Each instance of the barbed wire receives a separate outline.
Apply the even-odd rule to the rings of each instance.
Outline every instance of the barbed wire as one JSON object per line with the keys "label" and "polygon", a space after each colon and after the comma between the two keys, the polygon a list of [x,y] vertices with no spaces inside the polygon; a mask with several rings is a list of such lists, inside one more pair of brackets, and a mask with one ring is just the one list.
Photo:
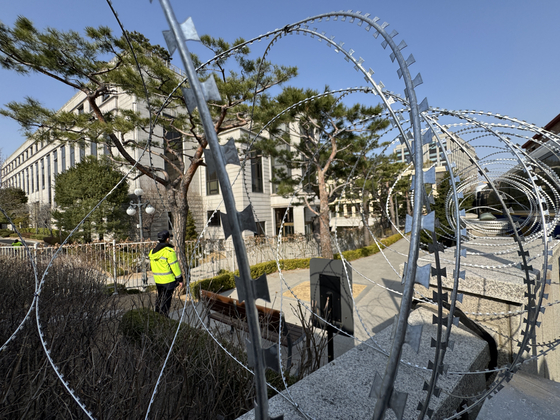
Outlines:
{"label": "barbed wire", "polygon": [[[553,351],[560,343],[560,339],[535,344],[546,349],[529,359],[523,359],[522,355],[534,333],[541,308],[550,307],[560,302],[545,302],[545,286],[552,284],[547,278],[551,268],[548,261],[558,243],[550,240],[550,230],[559,220],[557,208],[560,198],[557,189],[560,183],[559,179],[547,165],[530,157],[510,141],[511,137],[534,141],[557,156],[559,137],[529,123],[505,116],[479,111],[456,111],[425,106],[416,117],[422,118],[436,138],[451,180],[451,189],[446,198],[446,217],[450,227],[443,227],[441,237],[455,240],[455,259],[440,258],[439,242],[434,233],[434,250],[433,259],[428,259],[429,263],[435,262],[434,269],[439,273],[442,268],[440,264],[455,264],[453,284],[451,294],[451,308],[446,324],[441,305],[442,283],[441,275],[437,273],[438,301],[423,296],[417,289],[412,292],[420,295],[422,301],[438,307],[437,336],[434,363],[437,368],[431,369],[407,362],[398,357],[396,363],[429,372],[432,376],[420,418],[424,416],[439,375],[439,365],[443,363],[446,348],[444,344],[449,341],[453,324],[453,312],[459,293],[459,278],[464,279],[465,272],[460,269],[480,268],[490,270],[516,269],[527,285],[527,304],[523,310],[498,312],[462,312],[477,317],[485,317],[477,321],[488,321],[528,314],[527,319],[521,322],[523,336],[520,340],[484,324],[484,328],[519,345],[520,349],[513,357],[512,363],[505,367],[473,372],[448,372],[449,375],[468,375],[486,373],[500,373],[485,392],[467,396],[459,396],[447,391],[443,392],[454,397],[476,399],[477,401],[451,417],[455,418],[467,412],[493,394],[521,365]],[[392,185],[384,208],[389,215],[389,199],[397,182],[403,177],[405,172],[420,168],[421,173],[423,151],[418,145],[423,135],[417,127],[413,127],[416,152],[409,140],[408,126],[417,125],[414,114],[418,109],[413,89],[407,88],[407,100],[382,88],[372,78],[373,71],[366,71],[362,64],[364,60],[355,58],[351,49],[346,50],[331,37],[307,27],[306,23],[329,18],[354,21],[368,24],[367,30],[374,28],[376,35],[382,35],[384,46],[390,45],[393,51],[392,60],[398,59],[401,73],[408,69],[409,64],[403,65],[404,59],[393,40],[395,35],[385,32],[386,24],[380,25],[367,15],[350,11],[327,13],[303,20],[252,39],[217,55],[196,69],[201,71],[214,62],[232,55],[239,49],[258,41],[272,37],[262,57],[263,63],[272,47],[287,34],[310,35],[326,45],[335,47],[344,59],[358,71],[362,72],[369,85],[365,88],[361,87],[334,90],[305,100],[283,111],[288,112],[307,102],[311,102],[324,95],[339,95],[338,101],[351,93],[358,92],[373,93],[379,96],[387,110],[386,116],[393,121],[394,126],[387,130],[386,135],[396,129],[411,157],[417,164],[402,171]],[[460,214],[459,196],[481,181],[479,177],[485,177],[488,186],[493,188],[512,228],[511,237],[492,237],[491,241],[485,241],[484,229],[474,226],[468,234],[463,235],[462,223],[469,224]],[[453,167],[453,157],[444,144],[442,136],[450,142],[457,133],[464,135],[480,133],[464,143],[470,145],[481,139],[491,136],[500,140],[504,147],[479,145],[496,149],[482,160],[472,158],[472,163],[479,175],[471,180],[456,180],[461,174],[455,175]],[[35,280],[35,291],[30,308],[17,328],[0,348],[0,352],[12,341],[30,318],[31,311],[35,308],[37,328],[42,347],[52,368],[63,385],[88,418],[93,419],[93,415],[72,389],[71,385],[63,376],[50,354],[49,345],[42,330],[39,312],[40,295],[46,276],[61,248],[53,256],[39,280],[35,264],[28,247],[24,242],[29,259],[33,265]],[[154,168],[152,146],[152,136],[159,117],[170,101],[174,93],[186,82],[186,77],[179,83],[154,115],[140,66],[134,52],[134,48],[110,0],[106,0],[129,46],[143,83],[149,112],[149,127],[148,140],[137,162],[101,201],[85,216],[64,241],[63,246],[103,202],[135,169],[140,159],[147,153],[150,160],[150,168]],[[420,231],[414,231],[412,242],[390,216],[389,221],[409,244],[409,255],[390,249],[385,249],[366,222],[367,231],[379,249],[384,259],[398,278],[412,284],[417,274],[415,266],[411,271],[411,261],[416,264],[429,254],[423,253],[424,257],[417,256],[420,251],[414,242]],[[499,168],[505,174],[517,167],[526,173],[527,179],[512,173],[507,180],[511,186],[516,187],[528,200],[528,216],[517,229],[497,186],[498,182],[506,179],[487,175],[488,167]],[[280,312],[284,312],[284,286],[305,310],[339,332],[343,332],[339,327],[315,314],[305,301],[299,298],[285,277],[280,261],[282,232],[289,211],[297,197],[295,193],[290,199],[280,225],[275,251],[280,283]],[[190,288],[190,269],[194,268],[196,255],[194,249],[187,259],[189,267],[186,282],[187,295],[179,318],[179,322],[153,390],[145,415],[147,419],[157,395],[157,391],[186,315],[187,305],[194,300]],[[402,297],[401,306],[401,317],[408,318],[406,305],[412,304],[403,293],[381,284],[365,275],[344,258],[336,229],[338,221],[334,219],[334,244],[340,255],[348,283],[350,270],[355,271],[360,277],[374,285]],[[351,293],[351,299],[361,325],[367,336],[366,340],[360,339],[354,334],[352,338],[390,359],[394,357],[379,345],[365,324],[360,307]],[[254,372],[230,352],[203,320],[203,316],[193,304],[194,312],[202,326],[227,355],[249,372]],[[430,213],[429,195],[423,189],[411,197],[417,217],[412,225],[419,225],[422,210],[417,210],[424,205]],[[311,419],[311,414],[304,412],[289,389],[285,375],[281,368],[281,376],[286,393],[267,384],[297,409],[304,418]],[[513,261],[496,265],[487,265],[461,261],[461,257],[492,257],[509,258]],[[241,175],[244,193],[248,200],[252,204],[245,174],[246,165],[249,159],[246,155],[231,185],[235,185]],[[409,260],[409,267],[405,266],[403,274],[388,260],[387,252],[395,252]],[[198,246],[222,204],[222,200],[207,219],[196,241]],[[515,129],[540,134],[546,141],[510,132]],[[459,118],[462,122],[442,125],[437,120],[445,116]],[[474,119],[473,115],[498,118],[499,123],[488,123]],[[543,268],[536,273],[529,269],[529,263],[543,260]],[[263,133],[266,126],[250,139],[246,150],[252,150],[255,142]],[[350,186],[357,162],[344,182],[343,195]],[[154,181],[159,200],[166,210],[167,202],[160,191],[158,183]],[[470,151],[464,144],[456,142],[456,149],[469,156]],[[472,249],[476,246],[490,248],[489,253],[482,250],[464,250],[464,243]],[[503,159],[498,156],[505,151],[512,154],[514,158]],[[396,338],[392,345],[403,347],[403,338]],[[383,388],[381,392],[393,392],[393,382]],[[412,113],[414,117],[408,120],[398,118],[407,113]],[[277,342],[280,360],[282,359],[280,334]],[[536,166],[544,173],[534,175],[531,169]],[[392,109],[392,103],[400,103],[404,108]],[[469,237],[478,242],[463,242],[462,238]],[[520,235],[520,229],[527,229],[530,235]],[[379,397],[376,407],[387,404]],[[537,249],[538,240],[542,241],[542,252]],[[252,113],[256,105],[256,95],[253,96]],[[305,173],[297,189],[302,190]],[[282,114],[278,114],[269,123],[275,122]],[[253,118],[248,132],[253,133]],[[253,205],[253,214],[258,222],[258,216]],[[516,250],[521,260],[514,261]],[[460,128],[453,135],[450,128]],[[360,214],[365,221],[363,207]],[[511,125],[501,121],[506,121],[515,123]],[[528,253],[536,248],[537,253]],[[0,209],[10,222],[8,215]],[[413,86],[411,79],[406,82]],[[346,129],[355,129],[355,125]],[[442,326],[447,327],[444,333]],[[12,224],[21,239],[20,234]]]}

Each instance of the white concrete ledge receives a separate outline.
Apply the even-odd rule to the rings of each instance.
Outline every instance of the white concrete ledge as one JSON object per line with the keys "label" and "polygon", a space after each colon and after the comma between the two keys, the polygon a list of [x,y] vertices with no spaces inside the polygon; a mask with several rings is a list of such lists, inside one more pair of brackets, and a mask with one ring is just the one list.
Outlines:
{"label": "white concrete ledge", "polygon": [[[376,399],[369,397],[375,372],[383,376],[388,358],[374,349],[373,340],[386,351],[390,350],[392,326],[376,334],[373,338],[340,356],[332,362],[290,387],[288,392],[284,391],[284,395],[294,400],[302,411],[317,419],[366,419],[372,417]],[[445,358],[445,363],[449,368],[449,372],[466,372],[486,369],[489,359],[486,342],[461,327],[453,327],[452,332],[452,339],[455,343],[453,351],[449,350]],[[478,393],[485,388],[485,374],[481,374],[441,376],[437,386],[444,389],[439,398],[433,397],[430,407],[435,410],[433,419],[449,416],[463,400],[450,395],[472,395]],[[418,414],[417,407],[419,402],[423,402],[427,392],[422,391],[424,382],[429,380],[431,371],[404,365],[400,365],[395,390],[409,394],[403,419],[416,418]],[[403,348],[402,359],[414,365],[426,367],[429,360],[433,360],[435,350],[430,344],[432,337],[436,337],[436,326],[432,325],[433,311],[422,308],[411,312],[410,324],[423,324],[422,341],[418,355],[406,344]],[[282,395],[277,395],[269,400],[269,413],[271,417],[283,414],[284,420],[304,418],[293,405]],[[244,420],[255,419],[252,411],[239,418]],[[385,419],[395,418],[394,413],[389,409]]]}

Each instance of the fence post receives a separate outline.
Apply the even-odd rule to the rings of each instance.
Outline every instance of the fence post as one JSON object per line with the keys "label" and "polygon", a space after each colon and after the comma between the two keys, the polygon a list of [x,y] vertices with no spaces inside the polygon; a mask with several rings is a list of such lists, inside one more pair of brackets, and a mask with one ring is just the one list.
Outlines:
{"label": "fence post", "polygon": [[112,242],[113,248],[113,266],[114,286],[114,291],[113,295],[114,295],[118,294],[117,289],[117,272],[116,253],[116,241],[114,238]]}

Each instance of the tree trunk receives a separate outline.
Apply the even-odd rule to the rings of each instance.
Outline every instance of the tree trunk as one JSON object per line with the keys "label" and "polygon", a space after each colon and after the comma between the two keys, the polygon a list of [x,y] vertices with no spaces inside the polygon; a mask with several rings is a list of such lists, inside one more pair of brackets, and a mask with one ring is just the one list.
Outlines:
{"label": "tree trunk", "polygon": [[364,199],[362,203],[362,207],[363,223],[364,223],[363,230],[363,235],[364,239],[363,240],[364,246],[368,246],[371,244],[372,240],[369,229],[368,228],[370,214],[369,207],[369,203]]}
{"label": "tree trunk", "polygon": [[320,207],[319,215],[320,229],[321,257],[331,259],[333,258],[333,253],[331,241],[330,226],[330,215],[328,201],[329,196],[327,190],[323,172],[319,170],[318,172],[318,176]]}
{"label": "tree trunk", "polygon": [[170,208],[173,220],[173,227],[174,245],[185,283],[187,281],[189,263],[185,248],[186,230],[188,207],[188,203],[186,195],[180,193],[169,189],[168,195],[172,197]]}
{"label": "tree trunk", "polygon": [[411,216],[412,216],[412,209],[410,197],[408,190],[407,192],[406,190],[405,194],[407,209],[407,214]]}
{"label": "tree trunk", "polygon": [[[392,194],[388,197],[389,201],[389,210],[392,223],[391,224],[391,228],[392,234],[394,234],[398,233],[397,229],[395,227],[396,221],[394,203]],[[387,188],[389,191],[389,186],[387,182]]]}

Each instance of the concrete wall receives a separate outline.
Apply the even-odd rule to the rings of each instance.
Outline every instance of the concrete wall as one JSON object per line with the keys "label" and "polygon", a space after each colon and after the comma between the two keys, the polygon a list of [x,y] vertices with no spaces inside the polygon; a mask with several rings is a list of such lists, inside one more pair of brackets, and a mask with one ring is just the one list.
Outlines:
{"label": "concrete wall", "polygon": [[[556,247],[553,254],[552,259],[548,264],[552,264],[552,272],[550,278],[551,284],[546,286],[544,292],[548,295],[548,299],[544,301],[545,311],[541,316],[541,327],[536,329],[536,342],[540,346],[534,346],[533,351],[539,353],[548,349],[543,344],[560,340],[560,305],[557,303],[560,302],[560,247]],[[532,369],[531,373],[535,373],[547,379],[560,382],[560,349],[548,352],[543,356],[538,358],[536,363],[531,365]]]}
{"label": "concrete wall", "polygon": [[[510,254],[492,255],[470,255],[461,259],[462,269],[466,271],[465,279],[459,280],[459,291],[463,296],[463,301],[456,305],[471,319],[479,323],[496,341],[498,348],[498,366],[504,365],[512,361],[512,355],[516,354],[519,348],[518,343],[523,339],[522,332],[526,329],[523,320],[527,318],[525,311],[527,286],[524,282],[523,272],[519,267],[520,260],[514,247]],[[560,248],[557,241],[551,241],[549,247],[556,247],[548,262],[553,267],[550,275],[551,285],[546,285],[544,293],[548,295],[548,299],[543,300],[544,313],[539,315],[540,326],[536,328],[536,336],[529,353],[523,354],[524,360],[539,355],[535,362],[525,364],[526,371],[560,383],[560,351],[550,351],[540,354],[550,348],[546,344],[560,339],[560,283],[559,268]],[[537,270],[541,270],[544,262],[542,255],[542,240],[538,239],[523,246],[530,256],[528,263],[535,269],[529,274],[532,280],[536,281],[541,277]],[[447,269],[447,278],[443,278],[444,290],[450,294],[453,284],[452,274],[454,269],[454,249],[449,247],[441,257]],[[418,297],[423,296],[431,299],[437,286],[437,278],[431,277],[429,290],[419,285],[414,286]],[[425,256],[423,262],[419,261],[420,266],[432,260],[432,256]],[[476,246],[466,243],[466,247],[471,251],[477,251]],[[497,269],[490,268],[501,264],[510,266]]]}

